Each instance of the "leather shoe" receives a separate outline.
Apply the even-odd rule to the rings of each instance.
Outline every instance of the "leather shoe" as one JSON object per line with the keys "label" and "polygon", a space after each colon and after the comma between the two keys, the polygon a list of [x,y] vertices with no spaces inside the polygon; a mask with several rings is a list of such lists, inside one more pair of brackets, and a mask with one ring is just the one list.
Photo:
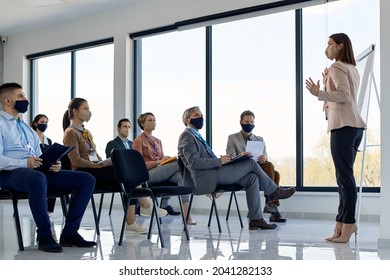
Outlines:
{"label": "leather shoe", "polygon": [[162,208],[165,209],[168,213],[168,215],[177,216],[181,214],[181,213],[174,210],[171,205],[166,206],[168,207]]}
{"label": "leather shoe", "polygon": [[276,204],[275,206],[271,200],[270,202],[268,202],[265,206],[263,210],[263,213],[274,213],[278,212],[278,207],[277,209]]}
{"label": "leather shoe", "polygon": [[44,252],[57,253],[62,252],[62,247],[56,242],[52,236],[48,236],[50,237],[40,237],[38,243],[38,249],[41,250],[46,251]]}
{"label": "leather shoe", "polygon": [[282,215],[278,212],[274,213],[272,213],[269,218],[269,221],[272,222],[283,223],[287,221],[286,219],[282,217]]}
{"label": "leather shoe", "polygon": [[274,192],[269,195],[270,200],[282,199],[286,199],[292,196],[295,192],[295,188],[288,188],[284,189],[280,187],[277,187],[277,188]]}
{"label": "leather shoe", "polygon": [[97,245],[97,243],[93,241],[86,241],[81,235],[76,232],[72,235],[68,236],[63,236],[65,235],[61,234],[60,241],[60,245],[64,247],[79,247],[88,248],[93,247]]}
{"label": "leather shoe", "polygon": [[251,220],[249,224],[249,230],[257,230],[261,229],[263,230],[270,229],[274,229],[278,226],[275,224],[268,224],[262,217],[261,219]]}

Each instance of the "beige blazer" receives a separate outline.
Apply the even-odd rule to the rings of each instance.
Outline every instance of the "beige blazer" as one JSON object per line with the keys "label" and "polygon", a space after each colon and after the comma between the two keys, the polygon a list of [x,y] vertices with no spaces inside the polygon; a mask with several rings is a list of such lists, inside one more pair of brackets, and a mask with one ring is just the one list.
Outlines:
{"label": "beige blazer", "polygon": [[[242,134],[241,131],[240,132],[233,134],[229,135],[227,144],[226,153],[232,156],[235,156],[242,152],[246,152],[246,144]],[[251,141],[264,141],[263,137],[259,136],[257,136],[252,133],[249,137],[250,142]],[[268,156],[267,154],[266,147],[264,144],[264,148],[263,155],[265,156],[266,160],[268,160]]]}
{"label": "beige blazer", "polygon": [[326,102],[327,113],[328,117],[328,132],[332,130],[347,126],[359,128],[365,128],[367,127],[358,110],[357,105],[357,97],[360,79],[358,71],[356,67],[352,65],[337,61],[331,65],[329,75],[325,85],[325,90],[319,90],[318,99]]}

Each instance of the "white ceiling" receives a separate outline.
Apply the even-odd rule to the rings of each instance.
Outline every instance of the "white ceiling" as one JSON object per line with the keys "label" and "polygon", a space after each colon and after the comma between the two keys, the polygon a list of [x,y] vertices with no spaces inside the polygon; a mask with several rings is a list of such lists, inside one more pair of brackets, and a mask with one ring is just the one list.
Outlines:
{"label": "white ceiling", "polygon": [[0,0],[0,36],[7,36],[37,28],[62,22],[67,21],[103,11],[130,5],[141,0]]}

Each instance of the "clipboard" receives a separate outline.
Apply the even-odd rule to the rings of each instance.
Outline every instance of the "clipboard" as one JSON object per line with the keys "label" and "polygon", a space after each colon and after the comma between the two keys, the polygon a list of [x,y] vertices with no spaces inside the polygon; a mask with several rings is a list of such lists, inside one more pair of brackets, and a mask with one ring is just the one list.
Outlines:
{"label": "clipboard", "polygon": [[174,156],[172,157],[171,157],[159,163],[161,164],[158,165],[164,165],[168,163],[173,162],[177,160],[177,158],[178,157]]}
{"label": "clipboard", "polygon": [[42,165],[38,168],[35,170],[44,171],[49,171],[51,165],[60,160],[72,150],[75,148],[74,146],[70,147],[62,145],[58,143],[55,143],[49,147],[45,152],[41,154],[40,158],[43,158]]}

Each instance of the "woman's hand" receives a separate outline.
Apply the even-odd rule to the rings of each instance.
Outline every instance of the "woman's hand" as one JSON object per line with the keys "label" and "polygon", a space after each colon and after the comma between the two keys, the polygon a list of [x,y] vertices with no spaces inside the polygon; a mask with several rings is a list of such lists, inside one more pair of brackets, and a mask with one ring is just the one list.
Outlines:
{"label": "woman's hand", "polygon": [[325,68],[322,74],[323,80],[323,85],[325,86],[327,82],[329,75],[330,68],[329,70],[329,68]]}
{"label": "woman's hand", "polygon": [[306,88],[309,90],[312,95],[317,96],[318,96],[320,87],[320,83],[319,79],[316,85],[311,78],[308,79],[306,79],[305,84],[306,84]]}

